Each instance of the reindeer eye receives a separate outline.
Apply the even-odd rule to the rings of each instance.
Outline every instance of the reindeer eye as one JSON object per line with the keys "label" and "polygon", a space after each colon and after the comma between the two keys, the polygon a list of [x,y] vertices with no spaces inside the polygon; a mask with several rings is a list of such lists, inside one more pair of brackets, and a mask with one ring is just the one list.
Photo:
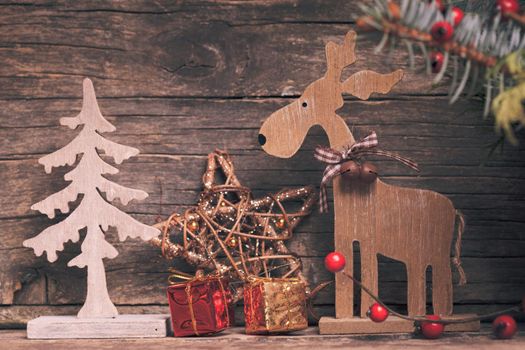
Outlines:
{"label": "reindeer eye", "polygon": [[302,107],[306,108],[308,105],[306,101],[302,103]]}

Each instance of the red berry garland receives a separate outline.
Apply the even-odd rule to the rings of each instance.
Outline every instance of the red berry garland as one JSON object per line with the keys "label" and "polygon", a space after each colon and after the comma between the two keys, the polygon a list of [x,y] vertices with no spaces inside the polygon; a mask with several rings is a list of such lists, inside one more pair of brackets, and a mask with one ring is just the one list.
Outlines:
{"label": "red berry garland", "polygon": [[[442,320],[439,315],[427,315],[424,319],[407,316],[400,314],[389,308],[375,295],[365,286],[358,280],[343,270],[342,274],[349,278],[376,301],[369,309],[366,314],[374,322],[380,323],[386,320],[391,313],[402,319],[415,321],[416,333],[420,333],[427,339],[438,339],[444,332],[446,324],[454,323],[469,322],[490,318],[500,314],[493,322],[492,326],[494,334],[498,339],[510,339],[517,333],[517,325],[514,318],[503,313],[519,311],[525,312],[525,295],[520,305],[504,310],[493,313],[470,318],[451,320]],[[333,273],[339,272],[344,269],[346,262],[345,256],[338,252],[331,252],[325,258],[325,266],[327,270]],[[329,284],[325,283],[323,287]]]}
{"label": "red berry garland", "polygon": [[338,252],[330,252],[325,258],[325,266],[327,270],[333,273],[339,272],[340,271],[344,269],[346,262],[344,255]]}
{"label": "red berry garland", "polygon": [[452,38],[454,31],[454,30],[452,26],[449,22],[445,21],[438,21],[432,26],[431,31],[432,38],[436,41],[440,43],[442,43],[448,41]]}
{"label": "red berry garland", "polygon": [[434,73],[439,73],[441,70],[443,65],[444,59],[444,54],[438,51],[434,51],[429,54],[429,58],[431,63],[432,71]]}
{"label": "red berry garland", "polygon": [[506,315],[501,315],[494,320],[492,324],[492,328],[495,336],[500,339],[510,339],[516,334],[517,330],[517,326],[516,322],[512,316]]}
{"label": "red berry garland", "polygon": [[369,309],[367,312],[367,316],[373,321],[377,323],[383,322],[384,321],[388,318],[389,314],[388,310],[380,304],[378,303],[374,303]]}
{"label": "red berry garland", "polygon": [[464,17],[464,13],[460,8],[456,7],[452,7],[451,10],[453,22],[455,27],[458,26],[463,19]]}
{"label": "red berry garland", "polygon": [[497,5],[498,8],[502,15],[505,16],[511,13],[515,13],[519,12],[520,6],[518,0],[498,0]]}
{"label": "red berry garland", "polygon": [[[425,338],[430,339],[436,339],[440,337],[442,335],[444,331],[445,325],[441,323],[429,322],[423,321],[420,325],[421,332]],[[429,315],[425,317],[430,320],[440,320],[441,318],[437,315]]]}

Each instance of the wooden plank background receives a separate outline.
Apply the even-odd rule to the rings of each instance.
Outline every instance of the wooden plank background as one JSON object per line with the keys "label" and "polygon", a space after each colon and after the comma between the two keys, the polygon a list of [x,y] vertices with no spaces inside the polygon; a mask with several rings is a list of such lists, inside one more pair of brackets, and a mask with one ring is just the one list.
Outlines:
{"label": "wooden plank background", "polygon": [[[340,40],[353,25],[352,15],[357,12],[357,1],[320,0],[192,1],[18,1],[0,2],[0,209],[0,326],[17,327],[36,315],[76,313],[85,295],[85,270],[66,267],[66,263],[80,251],[78,245],[69,244],[53,265],[20,244],[52,223],[29,206],[64,187],[64,168],[48,176],[36,159],[67,144],[77,133],[59,125],[59,117],[74,116],[81,108],[82,78],[92,77],[103,113],[118,129],[109,139],[141,149],[141,155],[121,165],[115,182],[146,190],[151,196],[142,203],[130,205],[124,209],[144,222],[153,224],[159,213],[164,217],[195,202],[207,153],[218,147],[232,152],[239,178],[259,195],[285,187],[319,183],[323,167],[311,157],[315,145],[328,143],[319,129],[313,129],[301,151],[290,161],[267,156],[256,143],[260,123],[272,112],[299,96],[306,85],[323,74],[325,66],[324,45],[330,40]],[[383,148],[411,157],[422,166],[418,176],[394,162],[378,161],[380,171],[386,182],[435,190],[450,196],[457,208],[466,213],[467,225],[463,247],[463,262],[470,281],[465,287],[455,287],[455,312],[487,312],[519,301],[525,293],[525,148],[508,146],[485,162],[488,145],[496,140],[491,120],[481,119],[482,102],[467,99],[449,107],[445,87],[432,88],[428,76],[410,71],[390,95],[363,102],[348,98],[340,113],[360,136],[372,129],[377,130]],[[122,312],[167,312],[165,293],[167,264],[157,250],[139,241],[117,242],[114,233],[107,239],[118,248],[120,255],[106,264],[110,295]],[[322,268],[322,257],[333,248],[333,218],[315,213],[302,224],[288,247],[303,257],[306,275],[313,284],[331,277]],[[385,301],[402,309],[406,299],[405,271],[400,264],[381,257],[380,284]],[[406,54],[400,50],[390,58],[372,53],[377,39],[359,38],[357,63],[350,70],[370,68],[382,72],[405,66]],[[334,289],[323,292],[317,299],[321,314],[333,314]]]}

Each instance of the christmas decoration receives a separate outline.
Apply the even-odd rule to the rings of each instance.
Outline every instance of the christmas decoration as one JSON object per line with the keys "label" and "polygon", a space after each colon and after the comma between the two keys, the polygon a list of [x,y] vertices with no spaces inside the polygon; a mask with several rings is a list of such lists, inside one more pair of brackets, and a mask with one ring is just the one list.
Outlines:
{"label": "christmas decoration", "polygon": [[[427,321],[420,321],[416,327],[418,328],[423,336],[428,339],[436,339],[440,337],[443,333],[445,329],[445,325],[443,323],[439,323]],[[437,321],[442,319],[437,315],[429,315],[425,318],[432,321]]]}
{"label": "christmas decoration", "polygon": [[254,278],[249,281],[244,290],[244,306],[246,329],[246,334],[260,334],[281,333],[306,329],[308,325],[306,309],[306,286],[301,280],[289,278],[285,279]]}
{"label": "christmas decoration", "polygon": [[[354,63],[356,59],[354,50],[356,34],[350,31],[341,45],[330,41],[326,46],[327,70],[324,76],[307,87],[300,98],[275,112],[265,120],[260,130],[259,140],[264,150],[272,155],[284,158],[293,156],[299,149],[309,129],[315,125],[320,125],[328,135],[331,148],[316,149],[316,157],[330,164],[323,175],[321,194],[322,209],[326,209],[325,185],[328,178],[333,177],[335,212],[335,249],[346,257],[346,270],[353,271],[353,242],[360,241],[361,273],[363,281],[375,295],[378,291],[378,253],[406,264],[408,279],[408,303],[409,315],[424,315],[426,311],[426,268],[432,266],[433,307],[437,314],[448,315],[452,314],[452,274],[449,253],[453,240],[456,218],[458,222],[458,235],[456,241],[454,263],[460,273],[460,282],[465,283],[465,276],[460,262],[461,240],[464,224],[462,217],[455,209],[448,198],[432,191],[399,187],[386,184],[379,178],[367,184],[362,181],[348,181],[338,175],[347,153],[354,156],[362,154],[387,155],[416,169],[412,161],[377,149],[377,138],[374,133],[356,143],[354,136],[345,122],[336,112],[343,104],[342,94],[350,94],[365,100],[374,92],[387,93],[403,76],[402,70],[387,74],[380,74],[370,71],[358,71],[341,82],[341,75],[344,68]],[[412,326],[411,322],[393,319],[370,327],[365,313],[374,300],[362,291],[360,315],[362,320],[353,317],[353,281],[342,273],[336,277],[336,318],[321,318],[319,325],[322,334],[366,333],[401,332]],[[473,330],[479,328],[479,323],[458,326],[457,330]]]}
{"label": "christmas decoration", "polygon": [[358,180],[360,178],[361,174],[361,165],[356,162],[352,160],[348,161],[346,161],[340,164],[340,175],[347,180],[350,181]]}
{"label": "christmas decoration", "polygon": [[370,184],[376,180],[377,176],[377,168],[370,163],[366,162],[361,165],[361,157],[368,154],[388,157],[397,160],[406,165],[418,171],[417,164],[407,158],[402,157],[396,154],[376,149],[378,142],[376,133],[372,132],[371,134],[359,141],[345,147],[343,151],[339,151],[328,147],[317,146],[314,156],[318,160],[328,164],[324,172],[321,183],[320,208],[320,212],[326,212],[328,208],[327,201],[326,186],[335,176],[349,174],[344,177],[350,180],[359,179],[366,184]]}
{"label": "christmas decoration", "polygon": [[325,257],[325,266],[327,270],[333,273],[339,272],[340,271],[344,269],[346,262],[345,258],[341,253],[337,252],[332,252]]}
{"label": "christmas decoration", "polygon": [[[174,213],[166,220],[155,225],[164,232],[162,238],[154,238],[151,243],[161,248],[164,256],[169,259],[181,257],[205,274],[217,274],[230,279],[233,287],[233,302],[243,298],[243,287],[238,283],[247,281],[250,277],[295,277],[307,286],[305,278],[302,274],[300,260],[289,252],[284,242],[292,237],[294,229],[303,217],[308,215],[315,200],[315,193],[312,187],[305,187],[293,189],[285,189],[262,198],[252,198],[251,190],[242,186],[235,173],[233,163],[228,154],[222,151],[216,151],[208,155],[208,165],[203,177],[204,189],[196,206],[190,208],[183,214]],[[298,208],[295,212],[287,211],[284,207],[295,203]],[[217,183],[221,171],[226,183]],[[171,242],[178,238],[182,243]]]}
{"label": "christmas decoration", "polygon": [[433,39],[438,42],[443,43],[448,41],[452,38],[454,31],[454,30],[452,26],[449,22],[445,21],[437,21],[431,28],[431,34]]}
{"label": "christmas decoration", "polygon": [[498,0],[497,3],[497,7],[498,11],[500,11],[503,16],[507,17],[511,14],[515,14],[518,13],[520,6],[518,0]]}
{"label": "christmas decoration", "polygon": [[55,217],[55,208],[65,214],[70,212],[70,202],[74,202],[82,195],[80,202],[67,218],[46,229],[36,236],[23,242],[23,246],[32,248],[38,257],[46,252],[48,261],[53,262],[57,260],[57,252],[64,250],[64,243],[69,241],[78,242],[80,238],[79,231],[85,229],[86,233],[81,248],[81,254],[68,262],[68,266],[87,267],[87,294],[85,302],[77,316],[42,316],[27,322],[27,337],[33,339],[85,338],[164,337],[167,332],[165,315],[119,315],[108,294],[103,258],[116,258],[118,251],[103,238],[110,225],[118,230],[118,239],[123,242],[127,237],[148,240],[159,235],[160,230],[141,223],[109,203],[118,197],[124,206],[132,200],[142,200],[148,196],[146,192],[121,186],[105,178],[105,174],[117,174],[118,170],[104,161],[99,155],[97,150],[103,151],[107,157],[112,157],[117,164],[139,153],[137,149],[115,143],[104,138],[99,134],[115,131],[115,127],[104,118],[100,112],[91,80],[85,79],[83,83],[83,102],[81,112],[75,117],[60,118],[60,123],[72,129],[83,126],[77,137],[66,146],[38,160],[49,174],[54,167],[74,164],[81,155],[76,168],[65,174],[64,179],[70,183],[66,188],[33,205],[32,209],[37,210],[51,218]]}
{"label": "christmas decoration", "polygon": [[[497,317],[493,322],[493,331],[496,337],[503,339],[507,339],[512,338],[517,331],[517,326],[515,320],[506,313],[523,311],[522,305],[517,306],[484,315],[461,317],[451,317],[443,318],[438,315],[414,316],[409,316],[401,314],[393,310],[383,303],[380,298],[358,280],[350,274],[341,270],[341,273],[351,280],[376,302],[367,310],[367,315],[373,322],[380,323],[385,321],[391,314],[399,319],[413,322],[415,329],[415,334],[421,334],[428,339],[436,339],[440,337],[445,330],[445,326],[457,328],[458,325],[476,322]],[[312,301],[319,292],[333,281],[328,281],[319,284],[311,293],[309,301],[309,306],[311,306]],[[331,273],[331,270],[327,268]]]}
{"label": "christmas decoration", "polygon": [[365,162],[360,169],[360,180],[362,181],[366,184],[370,184],[376,180],[378,175],[378,171],[376,166],[371,163],[367,162]]}
{"label": "christmas decoration", "polygon": [[461,23],[461,22],[464,17],[464,13],[460,8],[454,6],[450,9],[452,16],[452,20],[455,28],[456,27]]}
{"label": "christmas decoration", "polygon": [[[44,165],[46,172],[50,173],[53,167],[75,164],[78,155],[83,154],[75,169],[65,175],[64,180],[72,182],[69,186],[32,206],[32,210],[37,210],[51,218],[55,218],[55,208],[64,213],[70,212],[69,203],[75,201],[79,195],[83,194],[82,200],[76,209],[64,220],[44,230],[36,237],[24,241],[23,246],[33,248],[37,257],[46,251],[48,261],[53,262],[57,260],[57,251],[63,250],[66,241],[78,242],[80,229],[87,228],[87,233],[82,245],[82,253],[69,262],[67,266],[88,267],[87,295],[85,303],[77,315],[81,318],[112,317],[119,313],[111,301],[107,289],[103,258],[114,259],[118,254],[117,250],[104,240],[104,232],[111,226],[117,228],[120,242],[129,237],[147,240],[159,235],[159,230],[139,222],[107,202],[119,198],[123,205],[134,199],[141,200],[147,197],[146,192],[121,186],[106,179],[101,175],[118,173],[117,169],[103,161],[98,154],[97,149],[103,150],[107,156],[112,157],[117,164],[139,153],[137,149],[117,144],[102,137],[99,133],[114,132],[116,128],[104,118],[99,109],[91,80],[85,79],[83,83],[84,98],[81,112],[78,116],[70,118],[62,118],[59,123],[73,129],[83,124],[83,129],[73,141],[60,150],[39,159],[39,163]],[[100,193],[106,193],[106,200]]]}
{"label": "christmas decoration", "polygon": [[[482,15],[471,13],[465,13],[457,7],[451,5],[446,12],[442,1],[410,0],[380,0],[375,2],[359,4],[364,14],[357,19],[358,27],[364,31],[377,31],[384,34],[376,49],[377,53],[389,44],[393,47],[400,43],[407,48],[410,66],[414,69],[415,61],[415,48],[418,48],[426,59],[427,73],[437,73],[433,84],[439,83],[444,76],[449,65],[453,65],[453,73],[451,83],[450,103],[454,103],[466,90],[469,97],[485,87],[485,105],[484,116],[494,114],[496,131],[502,130],[510,142],[516,144],[515,132],[525,125],[525,111],[521,103],[525,96],[525,76],[522,62],[525,54],[525,38],[524,34],[525,16],[519,14],[519,4],[517,0],[499,0],[494,11]],[[443,54],[443,59],[435,53],[428,55],[429,49]],[[483,77],[483,82],[479,81],[478,77]],[[470,89],[466,89],[470,80]]]}
{"label": "christmas decoration", "polygon": [[378,303],[374,303],[369,309],[367,313],[367,315],[372,321],[377,322],[381,322],[385,321],[388,317],[389,314],[388,310]]}
{"label": "christmas decoration", "polygon": [[171,320],[173,327],[173,332],[175,336],[204,335],[214,334],[223,330],[230,326],[232,318],[231,298],[228,287],[228,282],[224,279],[214,276],[199,276],[188,281],[177,283],[170,286],[167,291],[171,316]]}
{"label": "christmas decoration", "polygon": [[493,332],[496,337],[500,339],[510,339],[516,334],[517,330],[517,326],[516,322],[512,316],[506,315],[501,315],[496,318],[492,323]]}

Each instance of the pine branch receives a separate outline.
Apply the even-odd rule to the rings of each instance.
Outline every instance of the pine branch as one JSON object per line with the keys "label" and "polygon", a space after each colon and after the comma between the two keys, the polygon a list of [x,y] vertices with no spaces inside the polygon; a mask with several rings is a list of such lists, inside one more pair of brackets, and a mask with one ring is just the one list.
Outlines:
{"label": "pine branch", "polygon": [[497,63],[498,59],[495,57],[486,55],[482,52],[471,46],[465,45],[455,41],[445,42],[440,42],[433,40],[431,34],[427,31],[420,30],[416,28],[412,28],[404,24],[387,18],[383,18],[379,21],[370,16],[359,18],[357,22],[358,28],[365,30],[369,30],[373,22],[373,27],[379,26],[380,29],[386,33],[399,37],[399,38],[422,43],[431,48],[440,49],[459,56],[463,59],[474,61],[484,66],[491,67]]}
{"label": "pine branch", "polygon": [[[433,70],[436,74],[433,83],[438,84],[446,73],[450,62],[453,66],[453,74],[449,90],[450,104],[455,102],[464,94],[471,97],[481,85],[485,87],[485,100],[484,117],[492,112],[495,119],[495,125],[497,132],[503,131],[510,142],[516,144],[517,140],[514,135],[515,126],[525,126],[525,111],[521,102],[525,97],[525,89],[520,85],[525,84],[525,31],[522,27],[525,23],[525,15],[513,13],[502,13],[493,7],[491,11],[486,11],[481,15],[474,13],[463,13],[460,9],[450,6],[446,12],[442,12],[435,3],[421,0],[401,0],[400,4],[393,0],[378,0],[367,4],[359,4],[363,14],[357,21],[358,29],[379,32],[384,35],[376,48],[377,53],[390,43],[392,47],[399,38],[408,52],[410,67],[415,66],[414,45],[418,45],[425,56],[427,72],[431,70],[430,56],[439,57]],[[484,77],[484,84],[478,83],[478,76]],[[428,54],[427,47],[434,51]],[[466,87],[470,81],[470,88]]]}
{"label": "pine branch", "polygon": [[509,13],[508,16],[510,18],[515,22],[522,26],[525,26],[525,15],[516,13]]}

